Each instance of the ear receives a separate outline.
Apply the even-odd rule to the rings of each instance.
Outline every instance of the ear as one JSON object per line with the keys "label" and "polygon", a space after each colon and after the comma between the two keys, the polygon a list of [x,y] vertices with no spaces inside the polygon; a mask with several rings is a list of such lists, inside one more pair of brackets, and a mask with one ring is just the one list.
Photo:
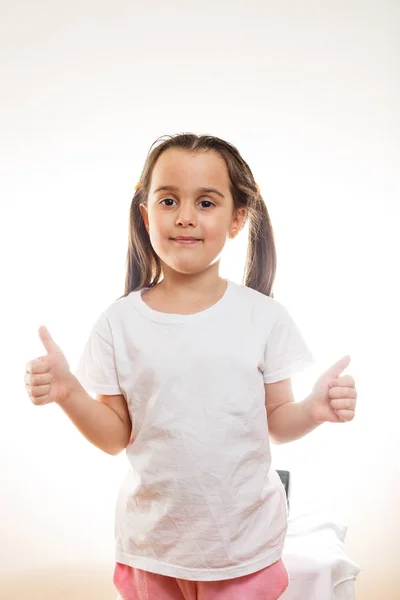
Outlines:
{"label": "ear", "polygon": [[148,210],[146,205],[142,203],[139,204],[139,209],[145,225],[145,227],[147,230],[148,232],[149,228],[149,225]]}
{"label": "ear", "polygon": [[241,207],[243,208],[238,209],[235,214],[232,220],[231,224],[229,237],[233,240],[243,227],[246,221],[247,211],[245,207]]}

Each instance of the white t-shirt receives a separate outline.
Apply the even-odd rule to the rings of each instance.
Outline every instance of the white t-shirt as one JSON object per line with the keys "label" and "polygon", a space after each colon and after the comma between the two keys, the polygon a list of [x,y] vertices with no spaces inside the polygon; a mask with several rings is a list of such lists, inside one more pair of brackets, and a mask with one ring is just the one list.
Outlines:
{"label": "white t-shirt", "polygon": [[141,569],[181,579],[204,581],[229,579],[253,573],[266,567],[280,559],[287,527],[287,508],[284,488],[276,471],[272,468],[265,402],[264,384],[282,380],[312,364],[314,360],[288,311],[278,301],[252,289],[229,281],[226,292],[219,301],[207,309],[191,315],[169,314],[153,310],[143,300],[139,290],[110,304],[93,326],[75,375],[89,394],[123,394],[127,402],[132,422],[132,436],[126,450],[130,468],[119,494],[115,516],[116,561]]}

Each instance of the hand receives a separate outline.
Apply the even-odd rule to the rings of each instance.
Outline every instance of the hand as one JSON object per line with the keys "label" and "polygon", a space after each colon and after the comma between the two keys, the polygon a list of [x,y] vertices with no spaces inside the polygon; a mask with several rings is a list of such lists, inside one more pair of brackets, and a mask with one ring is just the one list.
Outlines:
{"label": "hand", "polygon": [[63,402],[68,396],[72,388],[74,377],[70,370],[69,365],[63,353],[52,338],[46,327],[43,326],[39,328],[39,335],[47,354],[32,360],[26,364],[25,382],[26,388],[34,405],[44,405],[52,402],[59,403]]}
{"label": "hand", "polygon": [[347,367],[351,360],[350,356],[345,356],[337,362],[318,378],[308,399],[312,417],[317,423],[330,422],[334,423],[351,421],[354,417],[356,404],[357,394],[353,377],[349,375],[339,376]]}

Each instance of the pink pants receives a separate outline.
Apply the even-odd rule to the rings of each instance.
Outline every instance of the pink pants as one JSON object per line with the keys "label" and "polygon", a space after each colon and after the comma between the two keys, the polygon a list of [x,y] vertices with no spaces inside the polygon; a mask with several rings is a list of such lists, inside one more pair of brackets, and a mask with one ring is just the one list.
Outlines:
{"label": "pink pants", "polygon": [[113,580],[122,600],[272,600],[278,600],[288,586],[289,580],[288,574],[283,562],[279,560],[266,568],[252,574],[232,579],[219,581],[192,581],[165,576],[141,570],[116,562]]}

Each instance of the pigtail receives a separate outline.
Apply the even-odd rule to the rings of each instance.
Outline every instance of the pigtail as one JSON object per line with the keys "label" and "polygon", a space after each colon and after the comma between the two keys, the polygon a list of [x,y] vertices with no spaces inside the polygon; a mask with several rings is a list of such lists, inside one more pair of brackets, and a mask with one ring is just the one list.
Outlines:
{"label": "pigtail", "polygon": [[257,191],[254,195],[253,201],[249,207],[249,227],[247,255],[243,280],[243,284],[273,298],[273,285],[276,272],[277,260],[273,229],[267,207],[256,185]]}
{"label": "pigtail", "polygon": [[129,218],[129,225],[128,248],[126,259],[125,296],[134,291],[147,287],[151,287],[157,283],[161,275],[161,263],[151,244],[148,232],[145,226],[139,207],[144,200],[145,194],[143,186],[140,183],[135,186],[135,191],[130,209]]}

